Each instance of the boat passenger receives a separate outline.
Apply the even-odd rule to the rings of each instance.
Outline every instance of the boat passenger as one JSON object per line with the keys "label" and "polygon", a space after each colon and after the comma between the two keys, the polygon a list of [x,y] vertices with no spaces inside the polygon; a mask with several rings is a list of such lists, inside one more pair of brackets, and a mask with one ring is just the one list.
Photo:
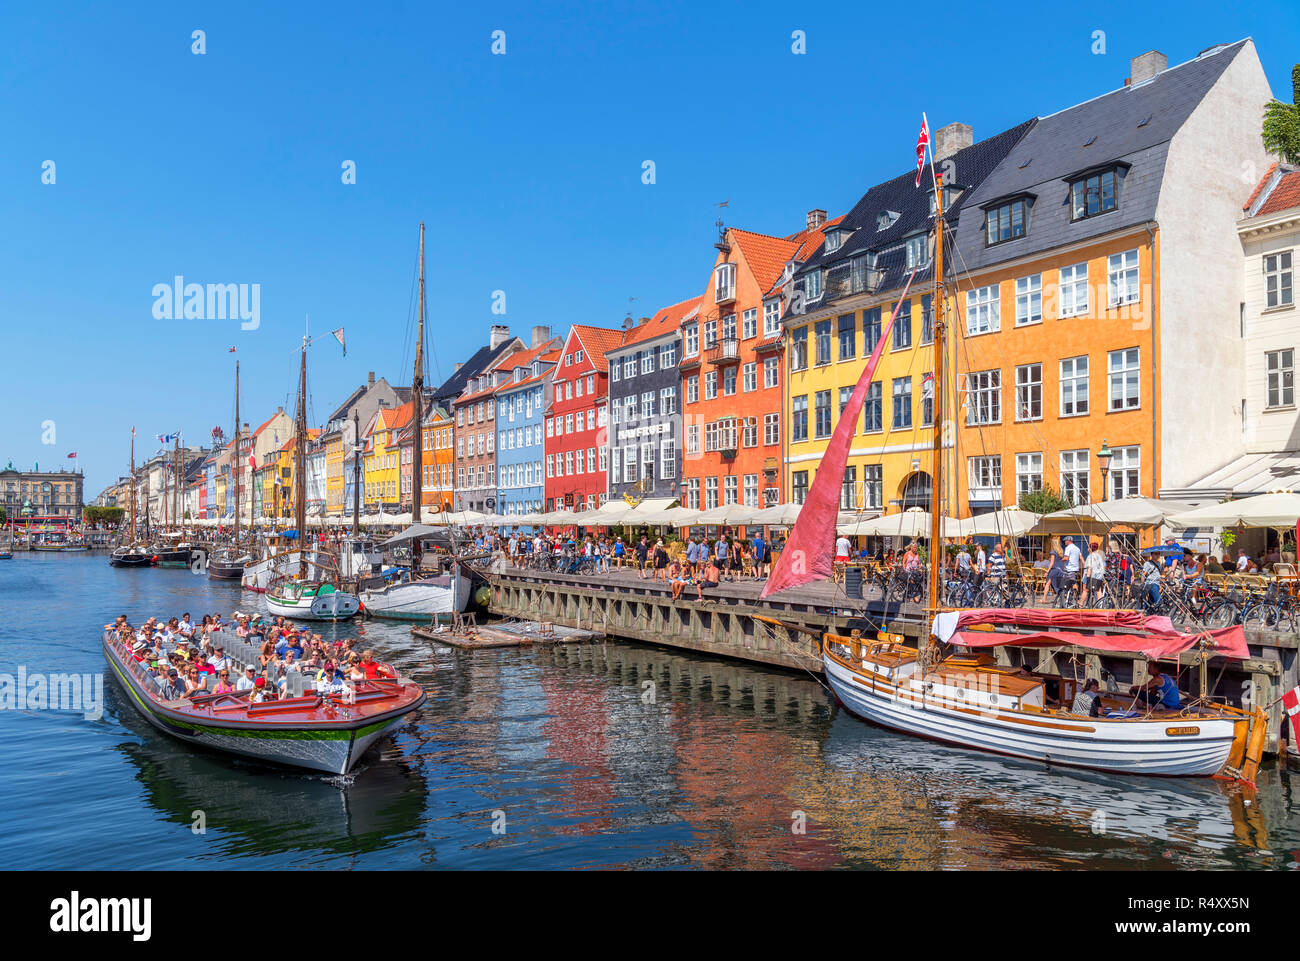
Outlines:
{"label": "boat passenger", "polygon": [[366,679],[371,679],[386,676],[386,673],[382,665],[374,659],[372,650],[366,650],[362,655],[359,663]]}
{"label": "boat passenger", "polygon": [[211,661],[213,668],[219,673],[223,670],[229,670],[231,663],[229,658],[225,655],[223,645],[219,644],[215,646],[214,655]]}
{"label": "boat passenger", "polygon": [[346,671],[346,676],[349,681],[361,681],[366,679],[366,674],[359,661],[356,661],[349,664]]}
{"label": "boat passenger", "polygon": [[180,679],[178,670],[173,669],[168,672],[166,677],[160,685],[160,697],[164,700],[175,700],[181,697],[186,693],[185,688]]}
{"label": "boat passenger", "polygon": [[185,677],[185,689],[183,693],[187,696],[202,691],[203,685],[198,672],[192,665],[187,670]]}
{"label": "boat passenger", "polygon": [[322,672],[316,679],[316,692],[323,695],[336,694],[342,694],[344,686],[344,681],[336,672],[335,665],[331,662],[327,662]]}
{"label": "boat passenger", "polygon": [[178,626],[181,634],[187,637],[191,637],[196,627],[191,620],[191,616],[189,612],[184,612],[182,619]]}
{"label": "boat passenger", "polygon": [[253,688],[253,693],[249,699],[251,703],[262,703],[269,700],[274,700],[274,695],[270,693],[265,678],[259,677],[254,681]]}
{"label": "boat passenger", "polygon": [[256,669],[254,665],[250,664],[245,667],[243,674],[238,680],[235,685],[236,691],[252,690],[256,680]]}
{"label": "boat passenger", "polygon": [[230,682],[230,672],[228,668],[218,672],[218,680],[214,689],[216,693],[233,693],[235,689]]}
{"label": "boat passenger", "polygon": [[1129,693],[1135,696],[1138,701],[1151,707],[1170,710],[1176,710],[1180,707],[1181,699],[1177,684],[1173,677],[1164,673],[1156,663],[1150,661],[1146,666],[1150,678],[1144,685],[1131,687]]}
{"label": "boat passenger", "polygon": [[1089,677],[1084,683],[1082,687],[1075,697],[1070,709],[1070,713],[1078,716],[1099,717],[1101,709],[1101,700],[1098,679]]}

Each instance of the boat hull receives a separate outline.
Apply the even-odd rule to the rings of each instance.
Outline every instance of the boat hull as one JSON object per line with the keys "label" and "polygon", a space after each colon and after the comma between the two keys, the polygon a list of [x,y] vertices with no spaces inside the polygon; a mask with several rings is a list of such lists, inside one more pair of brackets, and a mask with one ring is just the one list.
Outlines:
{"label": "boat hull", "polygon": [[219,580],[242,580],[246,567],[250,560],[247,556],[234,559],[228,559],[217,557],[209,560],[207,572],[210,579]]}
{"label": "boat hull", "polygon": [[148,567],[153,565],[153,555],[138,553],[118,554],[114,553],[109,556],[110,566],[121,567]]}
{"label": "boat hull", "polygon": [[464,611],[468,604],[471,584],[467,577],[451,577],[396,584],[379,591],[361,591],[360,599],[368,615],[386,619],[426,621],[434,617]]}
{"label": "boat hull", "polygon": [[[1053,716],[1032,717],[1022,713],[950,707],[928,698],[920,681],[893,684],[850,669],[835,658],[823,656],[826,677],[840,703],[853,715],[880,726],[961,747],[1058,765],[1127,774],[1182,776],[1211,776],[1222,770],[1233,745],[1235,721],[1224,718],[1183,718],[1176,715],[1154,719],[1110,720]],[[1166,731],[1186,727],[1198,728],[1198,735],[1171,737]]]}
{"label": "boat hull", "polygon": [[359,599],[353,595],[342,592],[337,592],[316,596],[294,598],[285,596],[273,591],[268,591],[265,598],[268,611],[273,615],[302,620],[336,621],[351,618],[361,611]]}

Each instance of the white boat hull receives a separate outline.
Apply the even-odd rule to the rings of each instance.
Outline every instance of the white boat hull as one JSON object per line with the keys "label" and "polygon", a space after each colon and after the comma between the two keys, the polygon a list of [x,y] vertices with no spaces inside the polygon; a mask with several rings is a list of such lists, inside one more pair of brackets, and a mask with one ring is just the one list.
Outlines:
{"label": "white boat hull", "polygon": [[362,591],[359,597],[369,615],[383,618],[422,620],[466,610],[470,593],[470,579],[465,577],[450,577],[396,584],[379,591]]}
{"label": "white boat hull", "polygon": [[330,621],[346,619],[356,615],[360,611],[359,599],[353,595],[338,591],[328,594],[295,598],[285,598],[270,592],[266,593],[266,603],[268,611],[274,615],[303,620],[319,620]]}
{"label": "white boat hull", "polygon": [[[914,677],[901,678],[898,685],[853,672],[834,658],[822,656],[827,678],[839,701],[849,712],[880,726],[959,746],[1058,765],[1130,774],[1194,776],[1218,774],[1229,756],[1234,740],[1234,720],[1171,715],[1167,718],[1114,720],[1047,715],[1039,718],[1023,712],[963,708],[939,703],[927,694],[925,681]],[[1198,729],[1195,735],[1170,736],[1169,729]]]}

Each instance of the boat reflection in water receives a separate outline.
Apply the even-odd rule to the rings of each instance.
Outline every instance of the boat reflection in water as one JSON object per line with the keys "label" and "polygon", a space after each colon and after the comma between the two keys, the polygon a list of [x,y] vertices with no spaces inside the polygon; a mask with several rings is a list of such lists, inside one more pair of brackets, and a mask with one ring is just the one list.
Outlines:
{"label": "boat reflection in water", "polygon": [[428,790],[424,778],[391,741],[370,752],[365,762],[346,777],[303,772],[192,749],[155,731],[123,700],[120,690],[106,686],[107,709],[140,740],[122,742],[117,749],[134,765],[147,802],[166,820],[192,829],[202,811],[203,842],[212,857],[287,855],[302,853],[304,863],[322,864],[322,855],[359,855],[408,843],[423,821]]}
{"label": "boat reflection in water", "polygon": [[[1253,791],[1240,784],[1216,779],[1185,780],[1073,771],[939,745],[859,724],[849,713],[839,710],[822,747],[825,771],[810,781],[809,817],[827,824],[843,839],[850,862],[923,868],[1131,867],[1134,860],[1171,868],[1224,868],[1279,859],[1276,866],[1284,866],[1289,857],[1270,852],[1267,819]],[[1261,771],[1260,788],[1279,777],[1275,765]]]}

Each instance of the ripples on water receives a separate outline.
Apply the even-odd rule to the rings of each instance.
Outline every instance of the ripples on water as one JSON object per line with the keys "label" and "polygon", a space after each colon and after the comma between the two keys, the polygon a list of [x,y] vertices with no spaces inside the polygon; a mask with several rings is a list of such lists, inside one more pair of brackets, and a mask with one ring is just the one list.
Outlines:
{"label": "ripples on water", "polygon": [[[149,727],[105,677],[105,713],[97,722],[54,711],[0,713],[0,848],[4,867],[161,868],[235,866],[530,868],[594,867],[713,868],[1296,867],[1300,825],[1290,774],[1271,763],[1263,773],[1258,801],[1223,783],[1078,774],[948,748],[872,728],[839,711],[812,677],[618,643],[464,652],[414,639],[406,626],[370,620],[365,639],[429,692],[428,704],[346,779],[296,773],[210,753],[195,753]],[[122,611],[135,622],[154,616],[264,608],[261,597],[181,570],[114,570],[101,555],[22,555],[0,563],[0,671],[103,672],[100,627]],[[315,628],[330,638],[357,633],[356,623]],[[206,817],[206,833],[194,833],[196,810]]]}

